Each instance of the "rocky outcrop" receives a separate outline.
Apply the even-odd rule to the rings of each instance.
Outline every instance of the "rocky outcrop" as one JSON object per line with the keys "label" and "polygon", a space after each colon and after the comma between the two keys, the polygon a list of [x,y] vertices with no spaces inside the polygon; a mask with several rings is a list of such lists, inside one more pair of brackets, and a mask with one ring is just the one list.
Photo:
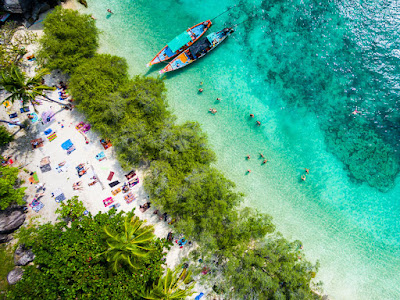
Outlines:
{"label": "rocky outcrop", "polygon": [[20,244],[16,250],[14,254],[14,264],[17,266],[24,266],[26,265],[30,262],[34,260],[35,256],[31,250],[26,248],[25,248],[24,244]]}
{"label": "rocky outcrop", "polygon": [[15,284],[22,279],[22,277],[24,270],[22,269],[23,268],[17,267],[8,273],[7,278],[8,283],[11,285]]}
{"label": "rocky outcrop", "polygon": [[0,244],[2,243],[6,243],[10,241],[11,239],[12,241],[12,236],[5,234],[0,234]]}
{"label": "rocky outcrop", "polygon": [[32,9],[33,3],[36,1],[32,0],[3,0],[3,9],[8,12],[18,14],[24,14]]}
{"label": "rocky outcrop", "polygon": [[0,214],[0,234],[6,234],[14,232],[17,229],[24,223],[25,219],[25,214],[21,210],[17,210],[9,211],[5,210],[7,211],[1,211]]}

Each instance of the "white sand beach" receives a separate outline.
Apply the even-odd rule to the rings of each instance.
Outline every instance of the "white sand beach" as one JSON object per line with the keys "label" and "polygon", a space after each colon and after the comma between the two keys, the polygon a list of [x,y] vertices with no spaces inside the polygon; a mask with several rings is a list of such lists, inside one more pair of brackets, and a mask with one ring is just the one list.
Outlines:
{"label": "white sand beach", "polygon": [[[75,109],[71,111],[64,108],[59,104],[41,100],[41,105],[36,106],[39,120],[33,123],[29,121],[31,127],[27,130],[20,130],[18,126],[10,127],[4,124],[11,132],[15,133],[15,141],[11,142],[2,155],[11,157],[14,162],[12,166],[21,168],[20,176],[24,181],[23,186],[26,186],[27,204],[31,203],[37,191],[35,184],[29,182],[30,173],[36,172],[40,184],[44,184],[44,196],[39,199],[45,206],[37,212],[33,211],[28,205],[27,222],[33,220],[39,223],[56,222],[56,210],[61,205],[54,199],[62,193],[65,197],[65,201],[77,195],[92,215],[110,210],[103,204],[103,200],[109,197],[113,198],[113,204],[120,205],[116,210],[128,212],[135,208],[135,214],[155,227],[155,234],[161,238],[167,238],[168,232],[173,231],[167,223],[172,219],[168,218],[166,222],[153,213],[155,209],[152,207],[142,214],[138,206],[150,201],[143,187],[143,179],[146,169],[135,169],[139,182],[128,191],[135,195],[135,200],[128,204],[123,198],[127,193],[120,192],[113,197],[112,191],[123,186],[129,180],[124,176],[132,170],[123,171],[117,160],[114,147],[104,149],[100,141],[103,138],[91,129],[84,134],[75,127],[81,122],[85,122],[84,116]],[[174,246],[169,250],[166,259],[167,267],[174,268],[196,246],[187,244],[181,249],[174,241]],[[29,112],[20,112],[21,103],[15,103],[6,109],[2,104],[0,110],[0,119],[10,121],[9,114],[17,113],[17,119],[22,122],[28,119],[27,114],[34,112],[33,106],[29,105]],[[34,73],[36,61],[27,61],[26,57],[35,53],[38,45],[29,45],[27,48],[28,52],[24,58],[24,70],[30,77]],[[60,72],[55,72],[45,77],[45,84],[51,86],[58,84],[60,80],[66,82]],[[42,21],[47,13],[40,16],[40,18],[29,30],[40,36],[42,32]],[[59,90],[48,92],[49,98],[69,104],[68,100],[59,100]],[[62,146],[69,139],[76,149],[69,154]],[[84,164],[88,172],[79,178],[76,168],[79,164]],[[33,150],[30,140],[43,139],[43,146]],[[207,294],[210,290],[196,283],[195,291]],[[43,113],[52,115],[50,123],[40,119]],[[48,158],[50,167],[41,168],[41,160]],[[75,3],[69,0],[64,6],[70,8],[75,8]],[[81,181],[81,190],[74,190],[73,184]],[[106,155],[100,162],[95,156],[102,152]],[[109,183],[116,181],[120,182],[112,188]],[[1,93],[0,100],[2,101],[8,95]],[[112,180],[108,180],[110,172],[114,172]],[[174,240],[183,236],[175,233]],[[89,186],[97,178],[98,182]],[[85,140],[85,135],[89,141],[88,145]],[[54,138],[50,142],[49,135]]]}

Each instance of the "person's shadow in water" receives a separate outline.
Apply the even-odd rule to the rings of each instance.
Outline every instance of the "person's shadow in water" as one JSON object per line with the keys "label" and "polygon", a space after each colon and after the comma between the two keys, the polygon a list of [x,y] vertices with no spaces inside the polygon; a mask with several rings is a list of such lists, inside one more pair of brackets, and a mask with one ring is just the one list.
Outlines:
{"label": "person's shadow in water", "polygon": [[113,15],[110,13],[108,13],[106,17],[106,19],[108,19]]}

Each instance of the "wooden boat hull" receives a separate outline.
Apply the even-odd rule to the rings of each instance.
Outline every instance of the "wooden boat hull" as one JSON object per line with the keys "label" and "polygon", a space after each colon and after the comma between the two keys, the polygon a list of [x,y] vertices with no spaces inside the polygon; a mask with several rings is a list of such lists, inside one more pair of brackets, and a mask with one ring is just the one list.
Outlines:
{"label": "wooden boat hull", "polygon": [[[212,24],[211,19],[206,21],[202,22],[193,26],[178,36],[163,48],[159,52],[147,65],[149,67],[153,65],[170,59],[174,57],[182,52],[195,43],[198,39],[202,37],[205,32],[210,28]],[[177,38],[182,37],[184,38],[190,36],[190,40],[189,40],[180,47],[174,47],[174,46],[179,45],[179,41],[176,41]],[[170,45],[172,42],[174,45],[170,47]]]}
{"label": "wooden boat hull", "polygon": [[204,38],[195,45],[192,46],[180,54],[174,59],[165,67],[159,71],[159,74],[163,74],[169,72],[180,69],[196,61],[214,49],[219,45],[230,35],[235,31],[231,28],[225,28],[222,30],[211,34]]}

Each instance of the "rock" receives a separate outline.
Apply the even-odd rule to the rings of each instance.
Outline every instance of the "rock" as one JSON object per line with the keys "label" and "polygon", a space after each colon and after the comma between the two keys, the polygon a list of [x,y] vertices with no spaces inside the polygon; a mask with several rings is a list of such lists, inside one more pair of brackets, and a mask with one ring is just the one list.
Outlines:
{"label": "rock", "polygon": [[26,249],[24,245],[25,244],[20,244],[16,250],[14,254],[14,262],[16,266],[24,266],[28,264],[30,262],[34,260],[35,256],[33,252],[29,249]]}
{"label": "rock", "polygon": [[3,0],[3,7],[5,11],[12,13],[21,14],[25,13],[31,9],[33,4],[34,0]]}
{"label": "rock", "polygon": [[14,232],[17,229],[24,223],[25,219],[25,215],[22,211],[18,210],[13,210],[15,211],[1,211],[0,214],[0,234],[6,234]]}
{"label": "rock", "polygon": [[22,268],[18,267],[16,267],[8,273],[7,278],[8,283],[11,285],[15,284],[22,279],[22,277],[24,270]]}
{"label": "rock", "polygon": [[0,234],[0,243],[6,243],[10,241],[11,239],[12,241],[12,236],[5,234]]}

